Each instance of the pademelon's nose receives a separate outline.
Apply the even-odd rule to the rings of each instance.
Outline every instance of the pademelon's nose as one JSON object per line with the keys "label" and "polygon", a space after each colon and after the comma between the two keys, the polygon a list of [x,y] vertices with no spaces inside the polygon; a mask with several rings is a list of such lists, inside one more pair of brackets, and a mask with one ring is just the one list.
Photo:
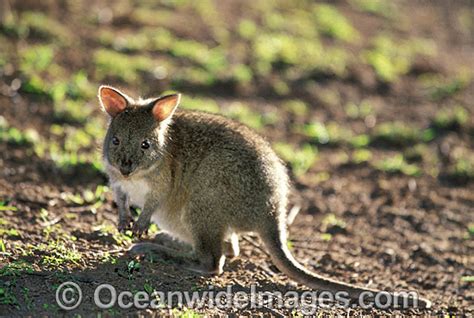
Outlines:
{"label": "pademelon's nose", "polygon": [[130,160],[122,160],[120,165],[119,169],[122,174],[122,175],[127,176],[132,172],[132,161]]}

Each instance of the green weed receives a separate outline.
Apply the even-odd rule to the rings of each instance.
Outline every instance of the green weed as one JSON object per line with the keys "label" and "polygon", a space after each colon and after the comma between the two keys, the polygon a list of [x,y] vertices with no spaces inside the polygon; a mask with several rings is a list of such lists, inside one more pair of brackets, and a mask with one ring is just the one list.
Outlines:
{"label": "green weed", "polygon": [[353,151],[351,156],[352,160],[355,164],[359,164],[363,163],[368,162],[373,158],[372,153],[370,150],[366,149],[357,149]]}
{"label": "green weed", "polygon": [[218,113],[220,112],[220,108],[216,101],[214,99],[206,98],[195,97],[191,97],[184,95],[183,97],[182,95],[182,100],[180,106],[184,109],[196,110],[203,111],[211,113]]}
{"label": "green weed", "polygon": [[462,278],[461,276],[461,280],[462,282],[473,283],[474,281],[474,276],[463,276]]}
{"label": "green weed", "polygon": [[255,112],[246,105],[240,102],[233,102],[229,107],[224,110],[224,114],[229,117],[233,119],[237,120],[252,128],[256,130],[262,130],[266,125],[275,123],[277,119],[276,114],[272,112],[268,112],[260,113]]}
{"label": "green weed", "polygon": [[180,309],[174,308],[172,311],[173,315],[174,315],[181,318],[199,318],[203,317],[203,315],[193,310],[188,308],[184,308]]}
{"label": "green weed", "polygon": [[54,57],[55,52],[52,46],[48,45],[36,45],[25,48],[20,51],[20,70],[27,74],[37,73],[42,72],[48,69],[52,64]]}
{"label": "green weed", "polygon": [[345,107],[345,111],[348,116],[349,117],[355,119],[360,118],[364,118],[373,113],[374,110],[372,105],[369,101],[365,100],[364,100],[359,104],[357,104],[352,102],[348,103]]}
{"label": "green weed", "polygon": [[433,43],[419,39],[415,40],[399,41],[394,40],[391,36],[379,35],[372,40],[372,48],[363,52],[362,57],[364,61],[373,67],[380,80],[387,82],[392,82],[398,80],[399,77],[409,72],[416,56],[419,55],[430,55],[434,54],[435,50]]}
{"label": "green weed", "polygon": [[362,134],[354,136],[349,140],[349,143],[352,147],[357,148],[361,148],[365,147],[369,145],[371,141],[370,136],[366,134]]}
{"label": "green weed", "polygon": [[272,145],[281,158],[287,162],[289,162],[293,171],[296,176],[300,176],[310,169],[316,161],[318,157],[318,152],[317,148],[309,144],[305,144],[300,148],[296,148],[291,145],[286,143],[279,142]]}
{"label": "green weed", "polygon": [[112,237],[112,238],[118,246],[125,246],[129,245],[132,241],[131,234],[131,232],[127,231],[127,233],[122,233],[118,232],[118,231],[114,225],[110,224],[103,224],[93,228],[94,231],[98,231],[100,236],[108,237]]}
{"label": "green weed", "polygon": [[[309,137],[315,142],[319,144],[328,144],[335,145],[343,143],[347,143],[351,140],[352,136],[352,131],[343,127],[335,122],[329,122],[325,124],[321,122],[314,122],[303,126],[302,132],[305,136]],[[301,129],[297,127],[297,130]]]}
{"label": "green weed", "polygon": [[331,234],[342,231],[346,228],[346,222],[339,218],[334,214],[333,215],[332,213],[325,216],[322,221],[322,231],[324,232],[328,232]]}
{"label": "green weed", "polygon": [[433,121],[433,126],[438,129],[447,130],[451,130],[458,129],[462,127],[467,123],[469,119],[469,115],[468,111],[464,108],[460,106],[454,107],[449,107],[441,109],[437,112]]}
{"label": "green weed", "polygon": [[[17,211],[18,209],[17,207],[9,205],[7,201],[0,201],[0,211]],[[0,225],[2,225],[1,218],[0,220]]]}
{"label": "green weed", "polygon": [[8,123],[4,117],[0,116],[0,141],[5,142],[11,145],[24,146],[28,146],[33,144],[39,140],[39,134],[35,130],[31,129],[27,129],[26,131],[22,131],[14,127],[10,127]]}
{"label": "green weed", "polygon": [[452,97],[458,93],[466,88],[472,80],[472,73],[467,70],[462,70],[454,76],[446,77],[440,75],[426,74],[420,76],[419,79],[420,81],[427,91],[429,97],[434,101],[438,101],[446,99]]}
{"label": "green weed", "polygon": [[21,14],[21,17],[12,16],[7,19],[2,26],[6,33],[9,34],[14,35],[21,38],[34,37],[45,40],[54,40],[60,43],[67,43],[71,40],[71,35],[69,31],[62,23],[40,12],[29,11]]}
{"label": "green weed", "polygon": [[93,61],[96,67],[96,74],[97,79],[102,80],[112,77],[128,82],[138,81],[140,73],[150,72],[155,66],[152,60],[144,56],[139,55],[137,56],[128,55],[107,49],[97,49],[93,55]]}
{"label": "green weed", "polygon": [[392,157],[384,159],[375,163],[375,167],[379,170],[390,173],[401,173],[410,176],[420,176],[422,173],[421,169],[416,165],[407,163],[404,158],[402,154],[397,154]]}
{"label": "green weed", "polygon": [[284,102],[282,106],[284,110],[285,110],[299,117],[307,116],[308,112],[308,106],[303,101],[299,100],[289,100],[285,102]]}
{"label": "green weed", "polygon": [[431,130],[422,131],[416,127],[407,124],[399,121],[394,122],[386,122],[376,126],[372,138],[372,143],[381,143],[394,146],[405,146],[417,143],[419,141],[429,141],[434,137]]}
{"label": "green weed", "polygon": [[12,306],[19,308],[19,303],[17,298],[13,289],[15,285],[15,282],[9,281],[3,281],[5,282],[1,282],[0,289],[0,304]]}
{"label": "green weed", "polygon": [[425,144],[416,144],[415,146],[407,148],[404,152],[403,154],[405,158],[407,161],[420,162],[428,158],[430,155],[428,146]]}
{"label": "green weed", "polygon": [[454,179],[467,181],[474,180],[474,159],[471,153],[470,155],[463,156],[456,158],[454,163],[449,166],[448,170],[448,176]]}
{"label": "green weed", "polygon": [[291,69],[292,77],[303,77],[315,72],[330,73],[341,75],[345,73],[349,55],[345,50],[335,47],[324,47],[319,41],[315,40],[309,41],[305,38],[295,37],[285,33],[262,33],[257,35],[253,43],[253,60],[255,65],[256,73],[260,76],[267,76],[275,67]]}
{"label": "green weed", "polygon": [[336,39],[348,42],[356,42],[359,38],[359,34],[352,26],[349,22],[334,6],[327,4],[319,4],[314,7],[314,14],[315,20],[319,30],[324,34],[328,35]]}
{"label": "green weed", "polygon": [[384,0],[349,0],[350,4],[354,7],[362,11],[382,16],[388,18],[393,18],[398,15],[395,5],[388,1]]}
{"label": "green weed", "polygon": [[15,276],[17,277],[22,275],[26,272],[29,273],[33,273],[34,271],[33,267],[31,264],[24,261],[14,261],[8,264],[7,264],[0,269],[0,277],[7,276]]}

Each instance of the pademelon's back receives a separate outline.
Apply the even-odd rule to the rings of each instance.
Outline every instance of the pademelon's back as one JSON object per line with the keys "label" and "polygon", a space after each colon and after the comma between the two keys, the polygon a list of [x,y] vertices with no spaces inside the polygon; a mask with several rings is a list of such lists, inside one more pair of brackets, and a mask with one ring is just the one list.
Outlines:
{"label": "pademelon's back", "polygon": [[[229,213],[240,212],[236,217],[243,218],[239,224],[250,224],[263,221],[257,219],[256,210],[260,210],[263,214],[270,215],[278,205],[278,209],[286,209],[288,190],[288,178],[285,166],[272,149],[270,145],[265,139],[249,128],[244,125],[222,116],[201,112],[184,110],[175,113],[168,132],[169,151],[175,155],[187,177],[191,188],[198,192],[202,191],[203,195],[216,198],[221,207],[228,209]],[[247,207],[253,208],[246,211]]]}

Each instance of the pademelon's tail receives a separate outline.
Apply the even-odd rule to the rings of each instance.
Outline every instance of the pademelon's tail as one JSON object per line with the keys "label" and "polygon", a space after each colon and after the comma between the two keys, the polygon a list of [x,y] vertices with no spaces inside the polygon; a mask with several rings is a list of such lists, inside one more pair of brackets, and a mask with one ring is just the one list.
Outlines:
{"label": "pademelon's tail", "polygon": [[[280,270],[294,280],[306,286],[319,291],[328,291],[332,293],[341,292],[348,293],[341,297],[345,298],[349,297],[352,301],[358,301],[362,293],[367,292],[371,292],[363,295],[364,304],[368,304],[379,290],[359,287],[351,284],[345,283],[319,275],[308,270],[295,259],[289,250],[286,243],[286,231],[280,230],[275,230],[259,233],[261,238],[269,252],[275,265]],[[431,308],[431,301],[420,298],[416,299],[411,297],[390,294],[392,299],[397,299],[396,303],[391,306],[401,306],[427,308]],[[386,304],[383,300],[381,304]]]}

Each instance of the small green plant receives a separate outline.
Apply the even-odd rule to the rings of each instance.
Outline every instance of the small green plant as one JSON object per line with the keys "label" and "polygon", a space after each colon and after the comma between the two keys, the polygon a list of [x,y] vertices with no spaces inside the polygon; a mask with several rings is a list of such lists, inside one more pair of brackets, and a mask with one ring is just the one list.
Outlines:
{"label": "small green plant", "polygon": [[187,308],[177,309],[176,308],[172,310],[173,315],[174,315],[181,318],[199,318],[203,317],[203,315],[191,309]]}
{"label": "small green plant", "polygon": [[23,38],[31,36],[46,40],[55,40],[61,43],[67,43],[71,37],[67,28],[58,21],[48,16],[41,12],[29,11],[23,13],[20,17],[12,16],[6,20],[3,26],[4,30],[8,33]]}
{"label": "small green plant", "polygon": [[314,14],[315,20],[319,30],[323,33],[336,39],[348,42],[355,42],[358,40],[359,36],[358,32],[354,29],[347,19],[334,6],[327,4],[317,4],[314,9]]}
{"label": "small green plant", "polygon": [[31,129],[25,130],[27,131],[22,131],[14,127],[10,126],[4,117],[0,116],[0,141],[5,142],[11,145],[24,146],[28,146],[38,141],[39,135],[35,130]]}
{"label": "small green plant", "polygon": [[322,232],[321,237],[322,240],[327,242],[331,240],[332,238],[332,234],[328,233],[323,233]]}
{"label": "small green plant", "polygon": [[397,154],[392,157],[384,159],[375,163],[375,167],[380,170],[385,172],[392,173],[401,173],[410,176],[418,176],[422,174],[422,172],[420,168],[414,164],[408,164],[405,160],[402,154]]}
{"label": "small green plant", "polygon": [[5,253],[7,252],[6,246],[4,241],[2,240],[4,239],[0,239],[0,252]]}
{"label": "small green plant", "polygon": [[20,51],[20,70],[26,74],[33,74],[45,71],[50,67],[53,61],[54,55],[54,51],[52,47],[48,45],[36,45],[34,46],[30,46]]}
{"label": "small green plant", "polygon": [[359,104],[357,104],[353,102],[348,103],[345,108],[345,111],[348,116],[349,117],[355,119],[360,118],[364,118],[369,115],[373,113],[374,110],[372,105],[369,101],[365,100],[364,100]]}
{"label": "small green plant", "polygon": [[373,158],[372,153],[370,150],[366,149],[357,149],[353,151],[351,156],[352,158],[352,162],[354,162],[356,164],[360,164],[368,162]]}
{"label": "small green plant", "polygon": [[330,213],[331,214],[326,215],[322,221],[322,231],[324,232],[328,232],[329,234],[333,234],[339,232],[344,231],[346,227],[346,222],[339,218],[334,214]]}
{"label": "small green plant", "polygon": [[345,74],[349,57],[346,51],[337,47],[325,47],[317,40],[310,40],[300,37],[295,37],[285,33],[262,33],[257,35],[253,42],[252,51],[252,58],[257,76],[268,76],[275,68],[284,69],[291,69],[292,77],[303,77],[316,72],[341,75]]}
{"label": "small green plant", "polygon": [[438,101],[446,99],[451,97],[458,93],[464,89],[469,85],[472,80],[472,74],[468,71],[461,71],[456,75],[452,77],[448,77],[438,76],[430,74],[420,76],[420,80],[427,90],[430,98],[434,101]]}
{"label": "small green plant", "polygon": [[18,276],[24,275],[22,274],[26,272],[31,274],[34,270],[31,264],[24,261],[13,261],[0,269],[0,277],[7,276]]}
{"label": "small green plant", "polygon": [[7,282],[2,282],[0,286],[0,304],[12,306],[19,308],[19,303],[13,289],[15,283],[11,281],[5,281]]}
{"label": "small green plant", "polygon": [[258,30],[258,28],[254,21],[248,19],[245,19],[241,20],[238,26],[237,30],[240,36],[245,39],[253,39],[256,34]]}
{"label": "small green plant", "polygon": [[349,0],[350,4],[361,11],[370,13],[382,16],[388,18],[392,18],[397,15],[396,6],[389,1],[383,0]]}
{"label": "small green plant", "polygon": [[117,227],[111,224],[101,224],[101,225],[94,227],[93,230],[98,232],[99,236],[106,237],[110,237],[114,240],[116,245],[121,246],[125,246],[129,245],[132,241],[131,235],[133,234],[129,231],[125,233],[118,232]]}
{"label": "small green plant", "polygon": [[7,229],[4,229],[0,228],[0,236],[7,237],[21,237],[21,235],[19,231],[15,229],[11,228]]}
{"label": "small green plant", "polygon": [[295,148],[289,144],[285,143],[275,143],[273,146],[276,152],[280,155],[282,159],[290,163],[293,171],[296,176],[300,176],[310,169],[316,161],[318,157],[318,152],[317,148],[309,144],[305,144],[300,148]]}
{"label": "small green plant", "polygon": [[355,148],[361,148],[365,147],[369,145],[371,141],[370,136],[366,134],[361,134],[359,135],[353,136],[349,141],[350,145]]}
{"label": "small green plant", "polygon": [[416,144],[415,146],[407,148],[404,152],[404,156],[407,161],[414,162],[420,162],[428,158],[430,155],[428,146],[425,144]]}
{"label": "small green plant", "polygon": [[448,168],[448,176],[455,179],[465,181],[474,180],[474,159],[471,153],[471,155],[462,156],[456,159],[454,163]]}
{"label": "small green plant", "polygon": [[218,113],[220,112],[220,108],[216,101],[212,99],[208,98],[206,98],[183,96],[180,105],[183,109],[198,110],[207,112],[212,113]]}
{"label": "small green plant", "polygon": [[458,129],[462,127],[467,123],[469,119],[469,115],[468,111],[464,108],[460,106],[444,108],[437,112],[433,121],[433,126],[438,129],[451,130]]}
{"label": "small green plant", "polygon": [[474,237],[474,223],[469,223],[468,228],[468,233],[469,237]]}
{"label": "small green plant", "polygon": [[409,72],[416,56],[419,55],[430,55],[434,54],[435,50],[433,43],[421,39],[404,41],[400,42],[395,40],[390,36],[384,35],[380,35],[374,38],[371,49],[363,52],[362,57],[364,61],[373,67],[380,80],[387,82],[392,82],[398,80],[399,77]]}
{"label": "small green plant", "polygon": [[[313,122],[308,124],[303,127],[302,132],[305,136],[309,137],[315,142],[319,144],[331,144],[333,145],[345,143],[349,143],[352,137],[352,131],[343,127],[335,122],[330,122],[326,124],[319,122]],[[296,130],[299,130],[298,126]]]}
{"label": "small green plant", "polygon": [[150,72],[154,69],[154,65],[153,61],[145,56],[140,55],[134,56],[121,53],[107,49],[99,49],[93,53],[93,61],[96,67],[96,77],[101,80],[111,77],[117,78],[126,82],[132,82],[137,81],[140,77],[140,73]]}
{"label": "small green plant", "polygon": [[374,143],[382,143],[387,144],[393,146],[405,146],[410,145],[427,138],[428,136],[425,137],[424,133],[416,127],[404,123],[399,121],[389,122],[383,123],[377,126],[373,134],[372,141]]}
{"label": "small green plant", "polygon": [[289,100],[283,103],[283,109],[295,115],[296,116],[302,117],[307,115],[308,111],[308,107],[306,103],[300,100]]}
{"label": "small green plant", "polygon": [[137,260],[132,260],[128,262],[127,261],[126,267],[127,265],[127,270],[128,278],[130,281],[133,277],[134,273],[140,271],[141,267],[141,265],[139,261]]}
{"label": "small green plant", "polygon": [[[0,200],[0,211],[17,211],[18,209],[17,207],[9,205],[7,201]],[[0,220],[0,225],[2,225],[1,218]]]}
{"label": "small green plant", "polygon": [[267,112],[261,113],[255,112],[246,105],[242,103],[238,102],[233,102],[229,107],[224,110],[225,115],[229,117],[239,121],[252,128],[256,130],[262,130],[265,125],[272,124],[276,122],[277,118],[275,113]]}
{"label": "small green plant", "polygon": [[462,278],[461,276],[461,280],[462,282],[473,283],[474,281],[474,276],[463,276]]}

